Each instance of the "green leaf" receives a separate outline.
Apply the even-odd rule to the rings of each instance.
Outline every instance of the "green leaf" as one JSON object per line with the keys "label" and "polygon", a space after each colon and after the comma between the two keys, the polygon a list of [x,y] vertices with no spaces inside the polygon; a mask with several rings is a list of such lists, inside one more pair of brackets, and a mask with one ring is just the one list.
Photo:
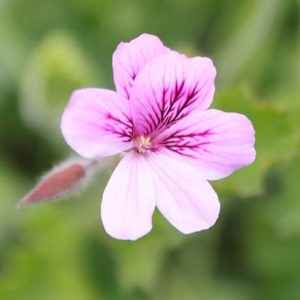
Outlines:
{"label": "green leaf", "polygon": [[116,259],[118,263],[120,275],[123,281],[124,286],[130,289],[138,288],[149,292],[155,288],[156,282],[161,270],[161,266],[170,249],[176,249],[182,244],[186,236],[176,230],[157,212],[154,215],[154,222],[152,231],[144,237],[134,242],[128,241],[118,241],[110,238],[109,241],[110,246],[114,251]]}
{"label": "green leaf", "polygon": [[300,173],[300,155],[292,157],[288,162],[280,163],[273,167],[268,174],[268,194],[253,199],[249,198],[247,205],[244,205],[238,212],[239,221],[238,234],[234,233],[237,240],[241,242],[239,249],[243,252],[241,256],[243,259],[242,268],[248,272],[252,278],[257,278],[254,282],[256,289],[262,293],[262,299],[284,299],[287,294],[290,299],[298,299],[299,295],[299,286],[300,270],[298,265],[300,248],[300,204],[299,199],[300,187],[299,183]]}
{"label": "green leaf", "polygon": [[236,90],[221,92],[216,95],[216,99],[214,103],[214,107],[221,110],[241,113],[246,115],[253,123],[256,133],[256,142],[255,146],[257,154],[255,162],[251,165],[243,169],[236,172],[229,177],[221,181],[215,182],[216,187],[229,192],[233,192],[243,196],[257,195],[263,193],[263,178],[270,167],[276,162],[286,160],[294,154],[297,148],[298,138],[297,131],[294,126],[291,116],[291,112],[282,108],[255,100],[245,88],[240,88]]}
{"label": "green leaf", "polygon": [[280,184],[280,190],[272,195],[272,206],[268,208],[269,210],[267,217],[268,221],[277,232],[281,236],[285,238],[293,237],[299,239],[300,237],[300,200],[299,202],[300,188],[299,182],[300,174],[300,156],[298,155],[293,157],[289,162],[279,166],[278,169]]}
{"label": "green leaf", "polygon": [[51,138],[59,136],[59,127],[60,117],[64,108],[68,101],[73,90],[90,86],[97,86],[96,76],[91,63],[85,56],[80,46],[72,34],[62,31],[58,31],[47,36],[33,52],[28,62],[24,72],[21,84],[21,99],[22,111],[27,122],[44,133],[46,132],[48,137]]}

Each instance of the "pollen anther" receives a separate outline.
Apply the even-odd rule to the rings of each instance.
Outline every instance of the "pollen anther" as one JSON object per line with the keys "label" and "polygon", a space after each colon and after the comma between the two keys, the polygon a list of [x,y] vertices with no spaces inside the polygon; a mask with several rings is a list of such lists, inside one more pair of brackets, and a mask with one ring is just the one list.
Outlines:
{"label": "pollen anther", "polygon": [[151,138],[150,137],[146,137],[142,135],[139,137],[138,137],[136,141],[137,141],[136,145],[138,152],[143,153],[144,153],[149,150],[152,144],[151,142]]}

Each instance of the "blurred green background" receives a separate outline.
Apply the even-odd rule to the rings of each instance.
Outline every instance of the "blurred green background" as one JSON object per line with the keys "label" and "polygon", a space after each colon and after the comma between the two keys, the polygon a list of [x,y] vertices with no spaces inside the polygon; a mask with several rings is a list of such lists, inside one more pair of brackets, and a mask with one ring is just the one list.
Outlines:
{"label": "blurred green background", "polygon": [[[132,1],[70,0],[0,0],[0,272],[0,299],[45,300],[55,299],[70,300],[119,299],[224,300],[271,299],[300,300],[300,110],[299,16],[299,2],[291,0],[217,1],[176,0]],[[255,163],[224,180],[212,182],[219,195],[222,205],[221,217],[213,229],[188,236],[181,235],[156,212],[154,219],[154,228],[149,235],[135,242],[116,241],[105,234],[100,222],[99,207],[102,192],[113,167],[101,171],[87,189],[72,199],[18,210],[15,205],[34,184],[39,176],[55,164],[72,154],[61,137],[59,126],[60,117],[72,90],[82,87],[95,86],[113,88],[111,64],[112,51],[121,40],[127,41],[143,32],[157,34],[167,46],[190,55],[205,55],[213,58],[218,71],[217,86],[214,106],[224,110],[244,113],[253,121],[257,135],[257,159]]]}

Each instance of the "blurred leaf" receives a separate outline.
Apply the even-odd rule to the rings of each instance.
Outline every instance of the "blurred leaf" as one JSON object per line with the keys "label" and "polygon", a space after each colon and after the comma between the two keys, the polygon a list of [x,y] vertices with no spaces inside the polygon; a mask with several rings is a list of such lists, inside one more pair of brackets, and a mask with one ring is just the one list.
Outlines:
{"label": "blurred leaf", "polygon": [[[20,247],[20,236],[18,231],[19,219],[13,217],[17,211],[17,205],[16,207],[17,199],[21,196],[24,191],[25,181],[19,172],[13,169],[13,167],[8,164],[4,161],[0,159],[0,189],[1,193],[0,210],[0,250],[1,254],[0,259],[0,283],[7,273],[6,272],[10,270],[10,265],[9,258],[12,252],[16,249]],[[0,285],[0,298],[1,296],[1,283]]]}
{"label": "blurred leaf", "polygon": [[[298,267],[300,246],[299,236],[284,234],[279,228],[277,220],[278,215],[274,214],[274,210],[280,202],[282,205],[281,214],[285,215],[286,213],[283,207],[285,202],[285,192],[288,187],[283,181],[283,184],[277,192],[276,201],[274,198],[274,194],[247,198],[242,201],[238,198],[231,199],[234,204],[227,213],[226,218],[221,227],[218,261],[217,262],[217,275],[233,282],[238,286],[244,286],[252,296],[248,299],[270,299],[279,300],[284,299],[288,294],[288,299],[297,300],[299,296],[300,271]],[[280,166],[272,169],[272,173],[279,173],[280,179],[283,176],[289,177]],[[294,174],[299,176],[299,166]],[[292,203],[298,201],[293,198]],[[290,163],[296,163],[292,159]]]}
{"label": "blurred leaf", "polygon": [[289,111],[291,121],[293,122],[293,127],[297,134],[297,135],[299,142],[299,147],[300,145],[300,121],[299,123],[300,117],[300,89],[288,88],[282,88],[281,86],[281,90],[276,93],[273,98],[273,102],[280,108],[284,110]]}
{"label": "blurred leaf", "polygon": [[[16,96],[17,91],[12,91],[5,94],[2,90],[2,94],[4,101],[2,106],[0,109],[0,118],[1,122],[0,131],[0,147],[1,157],[9,164],[20,172],[26,175],[27,180],[32,176],[40,175],[40,171],[52,165],[54,161],[61,159],[61,148],[57,147],[57,144],[51,142],[47,136],[41,132],[37,132],[28,126],[21,120],[18,108],[19,105],[17,95]],[[64,147],[68,150],[67,146]]]}
{"label": "blurred leaf", "polygon": [[[78,259],[79,251],[84,235],[84,228],[79,227],[81,223],[77,221],[78,217],[66,214],[67,207],[63,203],[59,206],[46,206],[42,209],[36,209],[18,210],[18,213],[10,213],[10,218],[14,218],[18,221],[18,225],[15,229],[15,234],[17,238],[18,247],[12,247],[9,253],[6,257],[7,266],[0,275],[0,292],[1,298],[8,299],[23,299],[24,295],[30,299],[67,299],[70,297],[75,300],[80,299],[90,299],[90,291],[88,286],[79,267]],[[51,289],[49,289],[49,283],[51,283]]]}
{"label": "blurred leaf", "polygon": [[225,46],[218,49],[219,53],[219,60],[222,82],[226,83],[227,85],[232,83],[236,78],[239,73],[241,68],[246,64],[250,57],[255,55],[259,49],[263,47],[266,39],[269,35],[275,22],[279,7],[279,0],[264,0],[262,1],[252,1],[255,3],[254,8],[248,11],[248,15],[239,25],[239,30],[237,30],[231,38],[229,38]]}
{"label": "blurred leaf", "polygon": [[148,292],[148,293],[154,289],[158,276],[161,270],[160,267],[168,252],[171,249],[177,248],[184,240],[185,236],[176,230],[157,212],[154,215],[154,221],[153,228],[150,234],[135,242],[127,241],[118,241],[111,239],[109,241],[110,246],[114,251],[116,259],[118,263],[120,275],[123,280],[123,285],[128,289],[139,288]]}
{"label": "blurred leaf", "polygon": [[[253,281],[253,290],[259,290],[260,299],[274,299],[279,300],[284,299],[288,294],[288,299],[298,300],[300,293],[300,280],[299,259],[300,246],[299,229],[299,222],[294,218],[286,222],[291,214],[297,214],[290,210],[297,208],[299,213],[299,205],[292,205],[287,203],[287,211],[283,208],[285,200],[291,201],[289,199],[285,199],[284,194],[277,200],[282,203],[280,220],[276,217],[280,216],[273,211],[279,203],[274,202],[273,199],[261,199],[261,203],[249,209],[248,216],[249,223],[245,225],[243,232],[244,240],[244,262]],[[300,216],[298,212],[298,221]]]}
{"label": "blurred leaf", "polygon": [[239,286],[234,286],[234,281],[231,282],[227,277],[225,281],[219,274],[216,269],[216,262],[218,253],[216,250],[218,239],[216,228],[205,232],[198,233],[189,236],[185,236],[183,243],[177,247],[169,249],[161,268],[161,272],[156,281],[156,285],[153,291],[154,299],[167,299],[178,300],[183,299],[192,300],[197,299],[201,294],[201,299],[205,300],[216,299],[224,299],[237,300],[252,299],[247,288],[239,282]]}
{"label": "blurred leaf", "polygon": [[277,232],[282,238],[291,238],[300,239],[300,200],[299,202],[300,188],[299,182],[300,174],[300,151],[298,151],[298,156],[292,158],[289,162],[284,164],[280,166],[280,178],[282,187],[281,191],[273,195],[272,199],[268,201],[272,201],[272,205],[266,217],[269,220],[270,224]]}
{"label": "blurred leaf", "polygon": [[21,96],[22,112],[26,120],[37,129],[42,131],[47,137],[52,139],[59,136],[59,127],[60,117],[64,108],[68,101],[73,90],[90,86],[96,86],[96,77],[91,64],[82,52],[77,42],[70,33],[59,31],[48,35],[33,52],[31,57],[23,74]]}
{"label": "blurred leaf", "polygon": [[263,179],[267,171],[275,162],[287,160],[294,154],[298,146],[298,136],[289,111],[280,109],[273,105],[260,102],[254,99],[245,88],[241,88],[234,91],[221,92],[216,95],[216,99],[214,103],[214,107],[221,110],[241,113],[246,115],[253,123],[256,133],[256,142],[255,146],[257,154],[255,162],[251,165],[243,169],[236,172],[229,177],[223,180],[214,182],[214,185],[219,188],[246,196],[263,193]]}
{"label": "blurred leaf", "polygon": [[[0,41],[1,39],[0,48],[0,84],[1,90],[5,90],[9,87],[14,85],[16,81],[20,79],[20,73],[23,63],[24,58],[26,51],[25,42],[26,38],[22,35],[20,30],[7,10],[5,1],[0,1]],[[6,99],[1,97],[0,98],[0,109],[2,102]]]}
{"label": "blurred leaf", "polygon": [[86,239],[84,244],[82,246],[83,250],[81,262],[82,264],[82,272],[87,275],[88,282],[89,282],[92,288],[96,291],[94,299],[98,299],[99,295],[102,295],[104,299],[121,299],[121,287],[118,278],[117,268],[118,266],[114,257],[113,253],[109,247],[102,241],[97,236],[91,236],[90,238]]}

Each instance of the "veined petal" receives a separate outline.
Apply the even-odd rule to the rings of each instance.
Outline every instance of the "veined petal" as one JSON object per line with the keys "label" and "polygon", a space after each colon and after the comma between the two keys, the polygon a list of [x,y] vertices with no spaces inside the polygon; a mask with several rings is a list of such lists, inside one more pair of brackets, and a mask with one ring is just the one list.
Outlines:
{"label": "veined petal", "polygon": [[157,206],[160,212],[166,217],[169,222],[179,230],[186,234],[207,229],[215,224],[219,214],[220,205],[216,194],[210,185],[204,178],[196,166],[185,163],[185,160],[173,158],[168,151],[164,151],[152,154],[150,160],[154,175],[157,197]]}
{"label": "veined petal", "polygon": [[133,82],[140,71],[148,62],[154,58],[167,52],[169,49],[165,47],[158,37],[148,34],[143,34],[138,37],[127,43],[122,42],[118,46],[113,54],[113,72],[114,80],[117,92],[127,99],[129,99],[130,92]]}
{"label": "veined petal", "polygon": [[104,227],[107,233],[113,237],[118,239],[135,240],[148,233],[152,227],[152,215],[155,208],[156,201],[156,197],[151,169],[145,157],[134,152],[130,152],[124,157],[114,171],[104,191],[101,207],[101,216]]}
{"label": "veined petal", "polygon": [[90,88],[78,90],[73,93],[69,102],[63,113],[61,124],[61,129],[66,142],[80,155],[87,158],[95,158],[103,156],[107,156],[116,154],[131,148],[132,130],[132,123],[129,112],[128,101],[114,92],[103,89]]}
{"label": "veined petal", "polygon": [[149,135],[156,131],[160,131],[186,116],[195,109],[203,110],[208,108],[212,101],[214,92],[214,82],[216,71],[211,60],[207,58],[201,57],[189,58],[176,52],[170,52],[160,56],[150,62],[143,68],[134,81],[130,97],[130,109],[132,116],[135,130],[134,135]]}
{"label": "veined petal", "polygon": [[254,146],[255,140],[255,133],[251,122],[244,115],[236,113],[228,113],[213,109],[205,111],[197,111],[182,119],[159,135],[154,142],[159,144],[180,155],[188,158],[192,158],[192,164],[195,164],[196,159],[198,166],[206,179],[212,180],[221,178],[227,176],[236,170],[252,163],[255,159],[255,150]]}

